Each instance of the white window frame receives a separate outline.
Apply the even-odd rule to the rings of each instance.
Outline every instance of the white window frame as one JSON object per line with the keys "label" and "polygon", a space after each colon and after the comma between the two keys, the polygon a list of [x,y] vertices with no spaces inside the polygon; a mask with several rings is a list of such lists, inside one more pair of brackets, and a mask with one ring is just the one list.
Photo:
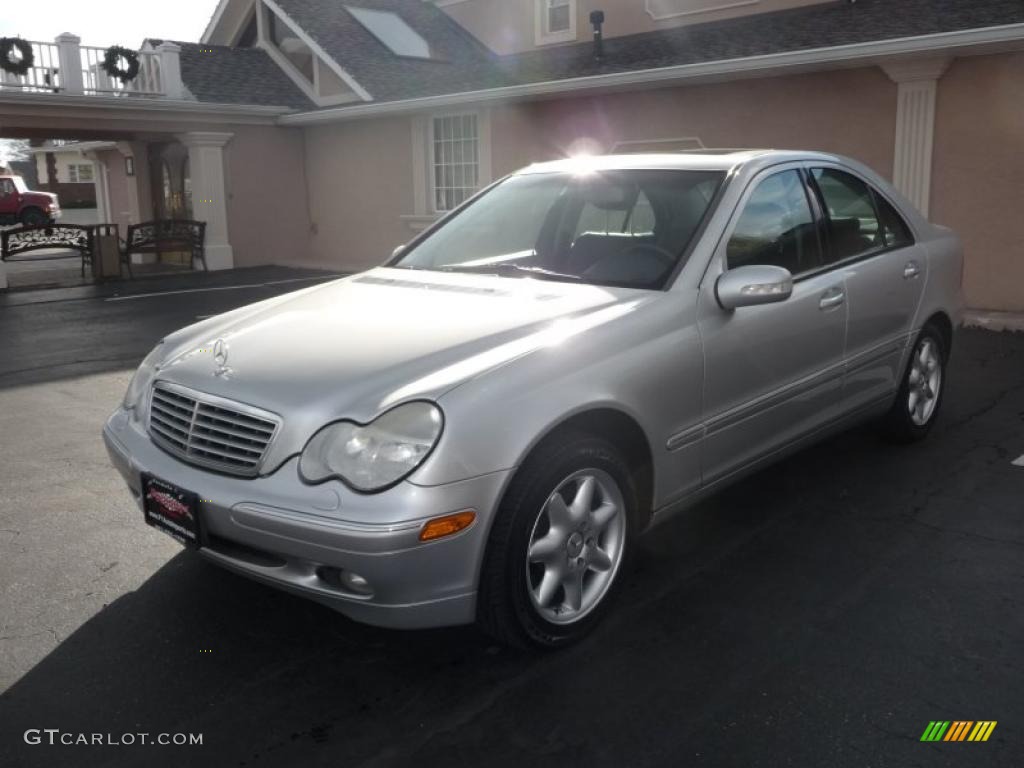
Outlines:
{"label": "white window frame", "polygon": [[[465,199],[470,197],[483,186],[482,164],[481,159],[483,154],[481,116],[479,112],[473,111],[466,112],[451,112],[434,114],[429,117],[428,128],[428,157],[429,201],[430,210],[437,214],[442,215],[459,206],[461,202],[450,208],[442,208],[438,206],[436,178],[437,165],[435,131],[437,122],[441,120],[470,117],[474,117],[476,128],[476,136],[475,140],[476,150],[475,164],[476,168],[476,182]],[[467,186],[452,189],[469,189]]]}
{"label": "white window frame", "polygon": [[[95,184],[95,166],[91,163],[83,162],[81,163],[69,163],[67,167],[68,171],[68,183],[72,183]],[[90,180],[80,180],[81,168],[88,167],[92,176]]]}
{"label": "white window frame", "polygon": [[577,0],[565,0],[569,8],[569,26],[567,30],[551,32],[548,27],[550,3],[554,0],[535,0],[534,6],[535,10],[535,42],[537,46],[568,42],[574,42],[577,38],[577,27],[578,5]]}

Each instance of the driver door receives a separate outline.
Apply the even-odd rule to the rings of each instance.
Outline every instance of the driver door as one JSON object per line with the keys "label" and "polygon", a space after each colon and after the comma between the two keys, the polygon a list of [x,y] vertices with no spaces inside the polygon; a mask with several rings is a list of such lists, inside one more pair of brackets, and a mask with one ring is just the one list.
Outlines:
{"label": "driver door", "polygon": [[9,179],[4,178],[0,180],[0,218],[9,218],[17,214],[18,200],[14,183]]}
{"label": "driver door", "polygon": [[[702,458],[702,481],[707,486],[823,427],[838,415],[841,400],[847,320],[844,275],[824,268],[819,217],[807,186],[805,172],[797,165],[763,172],[747,189],[709,267],[701,288],[698,321],[705,357],[703,415],[706,430]],[[795,278],[791,297],[778,303],[724,310],[716,300],[715,281],[726,269],[755,264],[782,266]]]}

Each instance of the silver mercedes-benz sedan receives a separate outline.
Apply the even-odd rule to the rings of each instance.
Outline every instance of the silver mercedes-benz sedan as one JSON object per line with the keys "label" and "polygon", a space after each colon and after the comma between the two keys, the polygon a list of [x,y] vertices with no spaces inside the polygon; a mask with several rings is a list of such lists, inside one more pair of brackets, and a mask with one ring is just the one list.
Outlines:
{"label": "silver mercedes-benz sedan", "polygon": [[829,433],[872,418],[891,439],[908,442],[926,436],[942,403],[947,361],[962,309],[960,243],[949,230],[930,224],[884,180],[858,162],[825,154],[773,150],[583,158],[533,166],[494,184],[400,250],[383,267],[232,311],[170,334],[145,358],[103,433],[108,450],[149,523],[228,569],[327,604],[360,621],[403,629],[474,622],[507,643],[555,646],[580,638],[605,612],[638,535],[706,494]]}

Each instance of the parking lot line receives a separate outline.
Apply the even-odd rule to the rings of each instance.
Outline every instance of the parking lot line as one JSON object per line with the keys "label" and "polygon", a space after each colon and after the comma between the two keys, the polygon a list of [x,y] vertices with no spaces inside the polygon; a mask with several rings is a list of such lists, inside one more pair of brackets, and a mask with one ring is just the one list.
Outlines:
{"label": "parking lot line", "polygon": [[263,282],[257,283],[187,289],[180,289],[123,296],[108,297],[103,301],[112,302],[159,297],[164,296],[202,292],[222,291],[264,287],[299,282],[335,280],[336,277],[311,276],[313,277],[294,278]]}

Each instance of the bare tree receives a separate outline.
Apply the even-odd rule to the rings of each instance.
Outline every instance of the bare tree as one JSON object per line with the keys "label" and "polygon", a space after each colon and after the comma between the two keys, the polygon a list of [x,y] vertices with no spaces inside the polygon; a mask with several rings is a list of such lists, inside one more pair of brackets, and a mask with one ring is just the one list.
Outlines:
{"label": "bare tree", "polygon": [[0,169],[9,169],[9,164],[13,161],[26,160],[29,156],[28,152],[29,144],[28,140],[16,139],[0,139]]}

